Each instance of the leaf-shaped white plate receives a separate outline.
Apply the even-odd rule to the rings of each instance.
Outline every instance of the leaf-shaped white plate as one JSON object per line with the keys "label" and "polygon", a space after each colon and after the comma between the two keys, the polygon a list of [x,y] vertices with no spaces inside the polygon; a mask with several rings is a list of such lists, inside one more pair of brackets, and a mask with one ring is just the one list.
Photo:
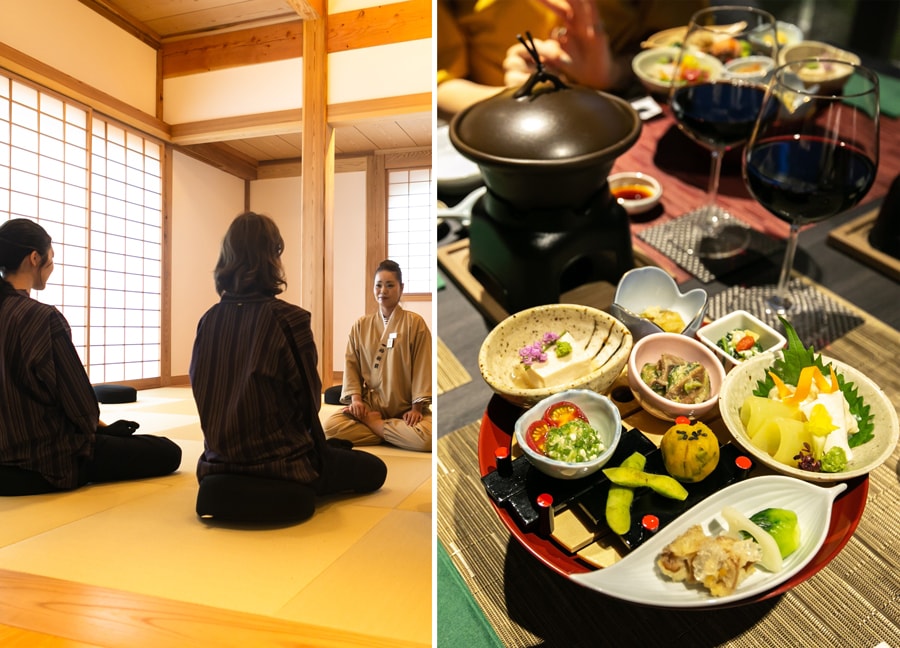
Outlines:
{"label": "leaf-shaped white plate", "polygon": [[[843,482],[828,488],[782,475],[768,475],[752,478],[732,485],[709,497],[664,528],[654,537],[643,544],[621,561],[607,568],[587,573],[574,574],[569,577],[582,585],[619,599],[658,607],[689,608],[714,607],[754,596],[772,589],[798,573],[817,553],[825,541],[829,527],[833,500],[848,487]],[[749,516],[769,507],[789,509],[796,512],[801,531],[801,546],[785,558],[782,570],[773,574],[759,566],[729,595],[715,598],[703,585],[672,581],[663,575],[655,563],[663,548],[693,525],[699,524],[707,535],[716,535],[727,530],[727,525],[720,512],[728,505]]]}

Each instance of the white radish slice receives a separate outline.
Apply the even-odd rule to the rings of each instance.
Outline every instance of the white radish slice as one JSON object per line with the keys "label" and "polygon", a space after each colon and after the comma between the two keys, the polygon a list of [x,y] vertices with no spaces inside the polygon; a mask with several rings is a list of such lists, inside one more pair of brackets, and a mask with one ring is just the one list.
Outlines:
{"label": "white radish slice", "polygon": [[762,556],[760,563],[764,568],[773,573],[779,572],[782,568],[783,560],[779,549],[774,537],[732,506],[727,506],[722,509],[722,515],[728,523],[730,533],[740,538],[739,531],[744,531],[751,535],[760,546],[762,550]]}

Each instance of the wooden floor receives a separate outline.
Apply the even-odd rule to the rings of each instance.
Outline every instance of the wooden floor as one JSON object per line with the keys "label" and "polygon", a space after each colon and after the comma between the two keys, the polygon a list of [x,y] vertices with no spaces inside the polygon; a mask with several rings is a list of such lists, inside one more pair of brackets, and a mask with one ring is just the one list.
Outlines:
{"label": "wooden floor", "polygon": [[203,444],[195,409],[187,387],[140,392],[137,404],[101,406],[103,420],[126,418],[141,422],[140,432],[165,435],[177,441],[185,454],[178,473],[158,479],[86,487],[70,493],[0,500],[0,646],[52,647],[309,646],[422,646],[431,644],[433,530],[431,456],[383,446],[371,449],[389,465],[386,486],[372,496],[323,499],[315,517],[301,525],[260,529],[211,526],[198,521],[193,509],[197,486],[193,470]]}

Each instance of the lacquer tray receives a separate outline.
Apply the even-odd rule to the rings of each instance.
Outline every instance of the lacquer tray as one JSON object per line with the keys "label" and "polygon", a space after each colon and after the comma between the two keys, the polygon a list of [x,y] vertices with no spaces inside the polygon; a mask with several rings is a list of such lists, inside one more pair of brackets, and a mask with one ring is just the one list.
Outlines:
{"label": "lacquer tray", "polygon": [[[867,499],[868,487],[868,475],[847,481],[847,489],[835,499],[832,509],[832,515],[825,542],[810,562],[801,570],[784,582],[765,592],[729,605],[746,605],[775,597],[810,578],[829,563],[841,550],[851,538],[862,516]],[[531,525],[526,529],[521,526],[521,515],[516,514],[505,506],[499,505],[489,497],[489,501],[503,524],[523,547],[543,564],[564,577],[587,573],[596,569],[576,554],[565,549],[553,539],[538,533],[536,525]],[[478,443],[479,468],[482,479],[496,468],[496,451],[498,447],[510,449],[516,410],[499,396],[494,396],[488,406],[482,419]],[[754,466],[747,477],[772,473],[763,466]]]}

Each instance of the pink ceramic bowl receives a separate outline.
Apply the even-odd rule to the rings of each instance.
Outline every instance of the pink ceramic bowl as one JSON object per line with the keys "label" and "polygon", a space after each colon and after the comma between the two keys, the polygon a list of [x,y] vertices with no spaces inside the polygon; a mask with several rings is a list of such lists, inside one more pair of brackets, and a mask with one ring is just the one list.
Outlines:
{"label": "pink ceramic bowl", "polygon": [[[680,334],[670,333],[655,333],[641,339],[635,343],[628,361],[628,380],[631,390],[643,409],[661,419],[674,421],[678,415],[701,420],[716,407],[719,393],[725,377],[725,372],[721,362],[708,347],[695,339]],[[677,356],[686,361],[702,363],[708,373],[710,382],[710,397],[702,402],[693,404],[683,404],[668,399],[653,391],[640,377],[641,368],[647,363],[656,363],[664,353]]]}

